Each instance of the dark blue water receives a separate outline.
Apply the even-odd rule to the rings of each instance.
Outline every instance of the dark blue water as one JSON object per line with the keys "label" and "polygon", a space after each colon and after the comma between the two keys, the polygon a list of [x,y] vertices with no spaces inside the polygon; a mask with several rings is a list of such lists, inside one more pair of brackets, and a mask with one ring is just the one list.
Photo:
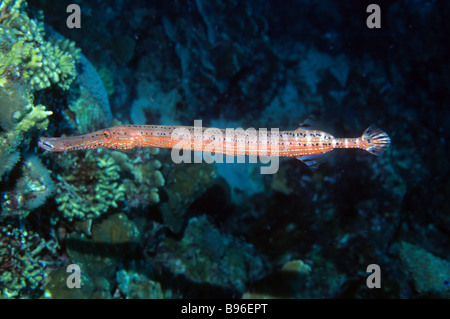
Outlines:
{"label": "dark blue water", "polygon": [[[2,70],[0,159],[2,163],[1,180],[0,288],[3,297],[132,298],[449,298],[450,169],[448,157],[450,85],[448,1],[378,1],[376,9],[368,8],[370,1],[221,1],[217,0],[161,1],[78,1],[80,11],[66,12],[69,1],[35,0],[19,9],[30,35],[28,39],[9,15],[12,6],[2,8],[0,21]],[[201,120],[204,127],[294,130],[308,117],[320,123],[320,129],[337,137],[359,137],[371,123],[388,133],[392,143],[382,155],[374,156],[362,150],[335,150],[322,160],[318,169],[312,169],[295,158],[281,158],[274,174],[261,174],[262,163],[190,163],[174,164],[170,150],[133,150],[123,153],[107,149],[57,153],[37,149],[38,136],[79,135],[119,124],[194,125],[194,120]],[[66,289],[67,265],[76,264],[81,268],[83,289]],[[53,112],[33,120],[27,102]],[[33,64],[33,53],[42,60],[42,65]]]}

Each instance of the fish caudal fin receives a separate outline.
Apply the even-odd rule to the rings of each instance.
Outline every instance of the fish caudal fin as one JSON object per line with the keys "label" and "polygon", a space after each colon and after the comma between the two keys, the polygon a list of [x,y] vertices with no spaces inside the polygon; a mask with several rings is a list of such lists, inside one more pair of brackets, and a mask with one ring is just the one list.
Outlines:
{"label": "fish caudal fin", "polygon": [[362,136],[362,139],[365,146],[364,149],[370,153],[376,155],[380,155],[387,149],[390,144],[390,139],[388,135],[383,131],[374,125],[372,123],[365,131]]}

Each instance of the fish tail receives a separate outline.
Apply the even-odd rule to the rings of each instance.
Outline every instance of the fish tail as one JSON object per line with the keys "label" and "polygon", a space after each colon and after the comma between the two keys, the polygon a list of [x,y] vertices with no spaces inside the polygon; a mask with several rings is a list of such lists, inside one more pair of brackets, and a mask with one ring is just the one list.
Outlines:
{"label": "fish tail", "polygon": [[370,153],[376,155],[380,155],[387,149],[390,144],[390,139],[388,135],[383,131],[374,125],[372,124],[365,130],[361,138],[363,142],[364,147],[362,148]]}

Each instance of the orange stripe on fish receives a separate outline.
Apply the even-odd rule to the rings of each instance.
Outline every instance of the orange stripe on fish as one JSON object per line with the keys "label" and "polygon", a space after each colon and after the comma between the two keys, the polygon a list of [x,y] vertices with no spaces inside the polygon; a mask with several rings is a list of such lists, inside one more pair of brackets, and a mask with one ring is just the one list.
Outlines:
{"label": "orange stripe on fish", "polygon": [[384,152],[391,142],[387,134],[372,124],[361,136],[356,138],[336,138],[330,134],[319,130],[306,129],[304,124],[294,131],[258,132],[254,130],[234,130],[232,135],[228,134],[229,130],[198,127],[154,125],[120,125],[80,136],[52,138],[40,137],[38,145],[45,150],[56,152],[105,148],[120,150],[128,150],[138,147],[180,148],[180,140],[187,139],[187,143],[182,144],[184,149],[236,156],[239,155],[295,157],[303,161],[310,166],[316,166],[318,157],[323,154],[338,148],[352,148],[365,150],[375,155],[379,155]]}

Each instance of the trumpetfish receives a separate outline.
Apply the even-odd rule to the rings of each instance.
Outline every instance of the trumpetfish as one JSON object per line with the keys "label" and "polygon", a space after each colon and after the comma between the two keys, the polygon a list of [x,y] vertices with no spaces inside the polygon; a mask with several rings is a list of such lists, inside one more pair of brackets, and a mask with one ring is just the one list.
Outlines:
{"label": "trumpetfish", "polygon": [[121,125],[78,136],[64,137],[39,137],[38,146],[45,150],[55,152],[104,148],[119,150],[128,150],[138,147],[150,147],[175,149],[180,148],[180,140],[184,140],[183,149],[235,156],[239,155],[264,156],[295,157],[310,166],[317,166],[320,156],[335,149],[362,149],[374,155],[380,155],[386,150],[390,143],[390,139],[388,135],[374,125],[370,125],[359,138],[336,138],[330,134],[320,130],[312,129],[310,122],[306,121],[294,131],[258,132],[251,130],[234,130],[233,134],[228,134],[228,129],[216,129],[193,126],[143,125]]}

